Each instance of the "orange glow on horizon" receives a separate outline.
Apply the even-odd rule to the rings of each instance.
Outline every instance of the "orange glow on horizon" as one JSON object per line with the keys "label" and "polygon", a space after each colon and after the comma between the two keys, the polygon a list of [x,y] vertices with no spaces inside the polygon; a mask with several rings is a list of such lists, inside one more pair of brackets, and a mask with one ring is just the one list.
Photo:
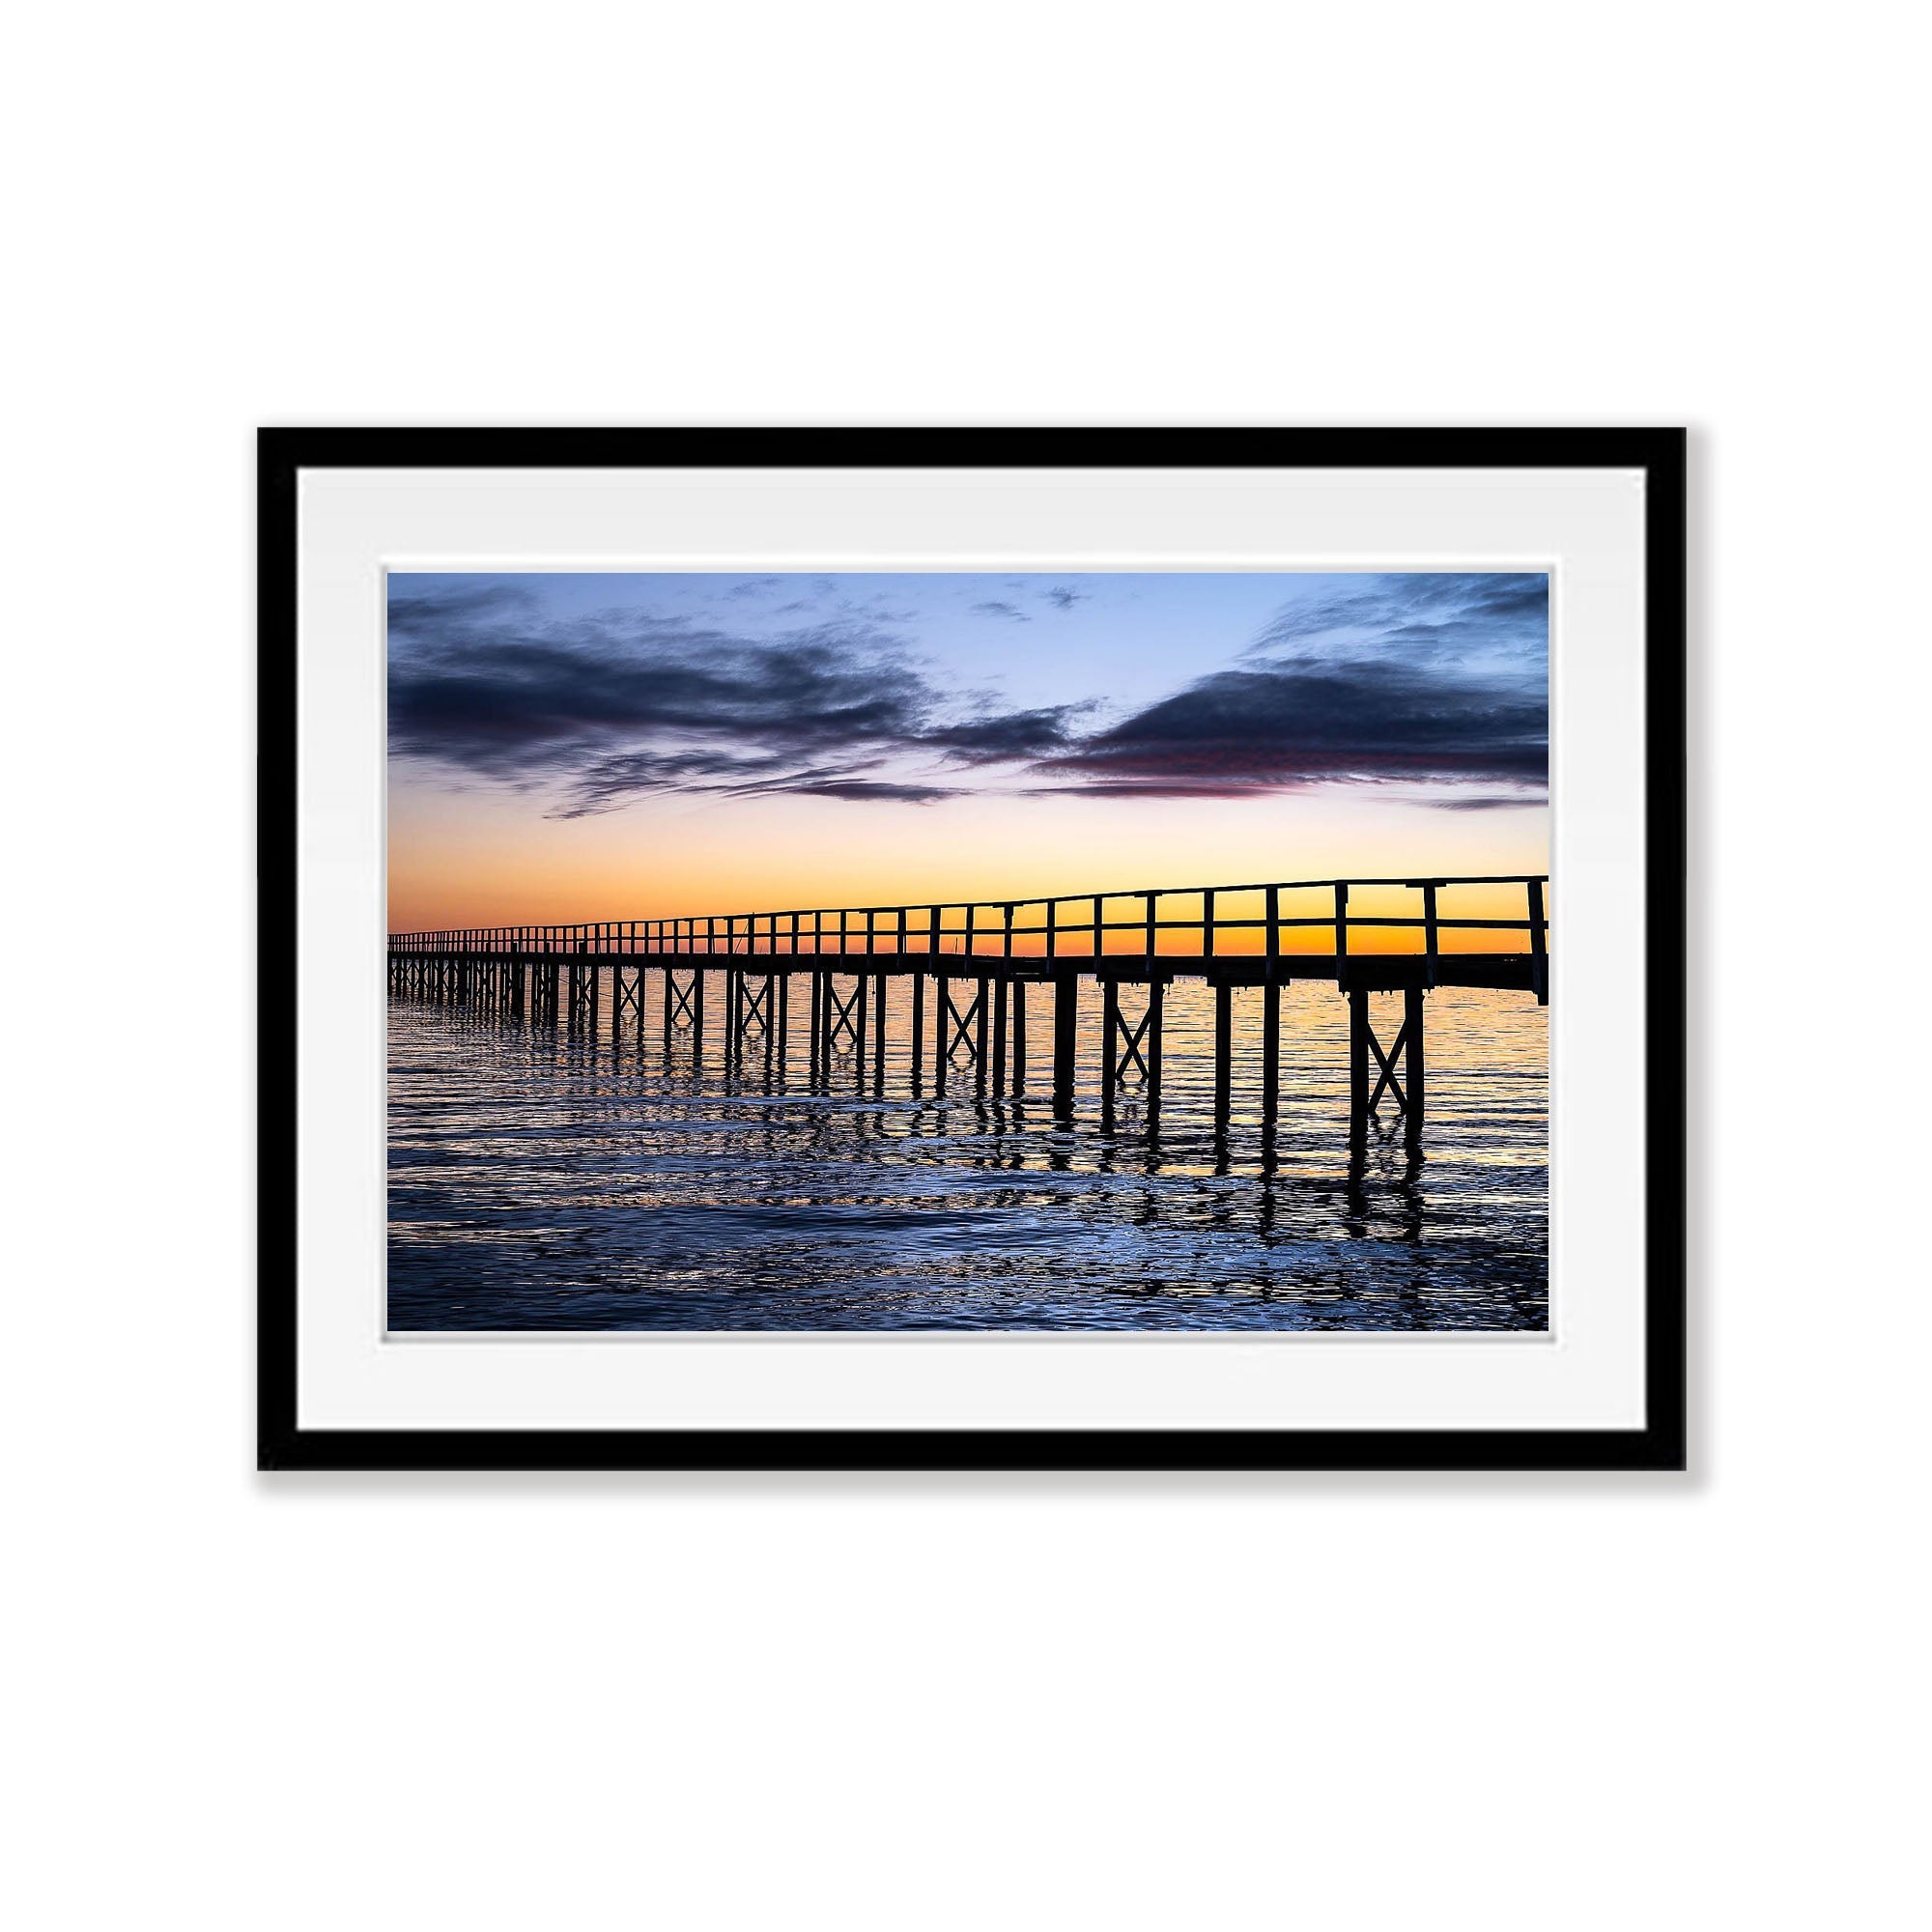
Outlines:
{"label": "orange glow on horizon", "polygon": [[[1121,895],[1108,914],[1124,928],[1134,893],[1171,890],[1162,920],[1185,918],[1184,891],[1250,882],[1542,874],[1548,870],[1548,810],[1512,773],[1539,773],[1547,586],[1532,574],[1093,573],[1074,584],[955,573],[743,579],[677,573],[424,578],[404,587],[430,602],[405,624],[391,689],[406,721],[389,788],[388,907],[391,930],[557,925],[808,910]],[[1302,623],[1359,714],[1339,753],[1317,717],[1305,757],[1270,753],[1272,704],[1294,744],[1300,658],[1255,657],[1285,613]],[[1455,646],[1426,665],[1477,751],[1424,757],[1437,698],[1413,693],[1406,627],[1426,605]],[[1201,704],[1252,679],[1267,701],[1226,740],[1201,740]],[[1291,951],[1332,948],[1332,904],[1319,893],[1281,907]],[[656,675],[705,667],[731,700],[686,711],[658,704]],[[823,759],[790,736],[803,691],[837,698]],[[1420,915],[1419,894],[1356,896],[1356,918]],[[1446,917],[1523,917],[1519,887],[1493,903],[1442,905]],[[1115,717],[1154,723],[1122,753],[1094,732]],[[1408,929],[1351,926],[1358,951],[1401,950]],[[544,668],[534,685],[491,655],[515,640]],[[1495,936],[1451,928],[1442,947],[1491,949]],[[1263,946],[1253,931],[1219,935],[1231,952]],[[814,670],[802,686],[788,653],[803,649]],[[1168,931],[1163,949],[1194,951],[1193,936]],[[1480,751],[1495,725],[1504,740],[1496,759]],[[526,704],[528,724],[492,736]]]}
{"label": "orange glow on horizon", "polygon": [[[517,794],[479,791],[396,801],[389,834],[389,926],[394,932],[533,923],[564,924],[848,907],[977,903],[977,927],[999,926],[1002,902],[1062,895],[1061,925],[1092,921],[1073,901],[1092,895],[1272,880],[1544,873],[1548,869],[1546,811],[1468,815],[1338,787],[1267,799],[1189,802],[991,795],[926,808],[876,808],[820,799],[745,801],[728,810],[684,804],[568,820],[536,818]],[[1280,916],[1321,922],[1281,932],[1284,952],[1332,952],[1332,897],[1319,890],[1281,895]],[[1447,889],[1437,908],[1441,919],[1526,917],[1522,887]],[[1420,892],[1355,888],[1350,917],[1421,917]],[[1350,926],[1350,950],[1364,952],[1420,950],[1421,928]],[[1442,931],[1442,952],[1526,949],[1526,932]],[[1140,909],[1122,895],[1107,905],[1109,951],[1144,952],[1127,927]],[[1216,919],[1263,918],[1262,894],[1222,895]],[[1216,951],[1238,955],[1264,950],[1261,931],[1218,933]],[[1198,895],[1160,901],[1162,922],[1199,919]],[[1159,934],[1162,952],[1199,952],[1199,933]],[[1015,952],[1043,951],[1038,938],[1015,940]],[[1065,950],[1086,950],[1084,933]]]}

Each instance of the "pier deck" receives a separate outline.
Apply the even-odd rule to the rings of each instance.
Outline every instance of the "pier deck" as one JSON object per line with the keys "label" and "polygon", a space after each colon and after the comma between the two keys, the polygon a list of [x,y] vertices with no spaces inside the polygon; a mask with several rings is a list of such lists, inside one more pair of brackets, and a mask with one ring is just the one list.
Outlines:
{"label": "pier deck", "polygon": [[[910,980],[908,1064],[916,1091],[971,1078],[979,1092],[1015,1093],[1026,1081],[1028,989],[1052,993],[1052,1094],[1056,1111],[1071,1119],[1079,981],[1093,979],[1102,989],[1103,1114],[1120,1087],[1137,1078],[1151,1112],[1160,1105],[1164,989],[1179,979],[1200,979],[1215,989],[1215,1113],[1226,1120],[1233,1084],[1234,989],[1259,986],[1264,994],[1260,1040],[1263,1128],[1272,1131],[1279,1090],[1279,988],[1300,980],[1331,982],[1350,1002],[1350,1136],[1358,1147],[1386,1095],[1401,1115],[1410,1147],[1420,1148],[1426,1099],[1426,995],[1438,987],[1492,988],[1548,1002],[1548,876],[1300,881],[1008,901],[778,912],[390,934],[387,948],[392,996],[481,1007],[509,1020],[596,1032],[607,973],[614,1023],[645,1028],[647,975],[663,975],[657,1003],[667,1044],[682,1032],[703,1055],[708,983],[721,980],[724,1055],[739,1065],[753,1039],[782,1056],[790,1025],[793,980],[809,980],[810,1055],[814,1075],[842,1051],[870,1061],[882,1084],[887,1057],[887,980]],[[1400,992],[1402,1026],[1385,1048],[1371,1020],[1371,995]],[[1462,934],[1520,934],[1515,951],[1454,951]],[[1358,895],[1383,902],[1412,895],[1414,911],[1361,913]],[[1295,950],[1309,928],[1329,935],[1328,952]],[[1143,987],[1139,1016],[1129,1016],[1121,996],[1123,986]],[[1504,896],[1522,913],[1491,910]],[[1488,901],[1458,913],[1458,899]]]}

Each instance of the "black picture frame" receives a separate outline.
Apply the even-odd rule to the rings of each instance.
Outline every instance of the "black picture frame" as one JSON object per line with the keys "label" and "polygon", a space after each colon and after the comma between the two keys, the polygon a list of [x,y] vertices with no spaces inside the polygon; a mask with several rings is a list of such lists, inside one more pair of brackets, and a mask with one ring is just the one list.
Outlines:
{"label": "black picture frame", "polygon": [[1646,1056],[1645,1424],[1629,1430],[345,1430],[301,1428],[297,1413],[296,1046],[282,1016],[259,1002],[258,1466],[264,1470],[1683,1470],[1687,1453],[1686,1094],[1686,432],[1676,428],[1423,429],[449,429],[264,428],[258,435],[258,958],[262,983],[287,988],[297,922],[296,663],[298,472],[311,469],[746,467],[1612,468],[1645,472]]}

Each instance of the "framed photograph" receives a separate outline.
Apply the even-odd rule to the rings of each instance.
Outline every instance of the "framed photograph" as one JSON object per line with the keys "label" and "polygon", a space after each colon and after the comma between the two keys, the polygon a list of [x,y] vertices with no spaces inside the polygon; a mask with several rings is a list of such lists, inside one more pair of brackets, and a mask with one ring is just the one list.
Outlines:
{"label": "framed photograph", "polygon": [[1686,1445],[1683,1102],[1685,445],[1680,430],[272,430],[260,433],[261,1073],[260,1461],[263,1467],[1682,1468]]}

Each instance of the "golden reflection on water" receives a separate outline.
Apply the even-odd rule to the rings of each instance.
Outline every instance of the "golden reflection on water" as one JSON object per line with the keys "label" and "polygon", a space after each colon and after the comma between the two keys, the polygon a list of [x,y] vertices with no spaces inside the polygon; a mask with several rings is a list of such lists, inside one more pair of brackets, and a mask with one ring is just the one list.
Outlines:
{"label": "golden reflection on water", "polygon": [[[399,1328],[844,1328],[848,1327],[1521,1328],[1547,1324],[1547,1014],[1525,994],[1438,988],[1427,1000],[1430,1080],[1422,1158],[1412,1159],[1387,1102],[1359,1160],[1348,1157],[1347,1003],[1330,984],[1283,988],[1279,1113],[1271,1135],[1261,1118],[1259,989],[1235,991],[1234,1086],[1226,1123],[1213,1116],[1213,996],[1201,981],[1178,980],[1167,992],[1161,1105],[1134,1079],[1101,1104],[1098,988],[1082,986],[1073,1123],[1059,1122],[1049,1101],[1052,994],[1030,989],[1026,1075],[1019,1093],[983,1092],[968,1067],[933,1094],[931,999],[918,1091],[909,1057],[910,982],[889,980],[887,1059],[843,1052],[811,1080],[806,982],[792,988],[786,1054],[767,1059],[762,1034],[725,1065],[721,979],[711,980],[702,1055],[681,1030],[665,1051],[662,975],[648,975],[643,1019],[613,1024],[611,975],[603,974],[595,1037],[546,1031],[468,1010],[391,1002],[390,1325]],[[1386,1043],[1399,1026],[1400,997],[1376,998],[1376,1026]],[[1128,986],[1122,1004],[1136,1018],[1144,991]]]}

